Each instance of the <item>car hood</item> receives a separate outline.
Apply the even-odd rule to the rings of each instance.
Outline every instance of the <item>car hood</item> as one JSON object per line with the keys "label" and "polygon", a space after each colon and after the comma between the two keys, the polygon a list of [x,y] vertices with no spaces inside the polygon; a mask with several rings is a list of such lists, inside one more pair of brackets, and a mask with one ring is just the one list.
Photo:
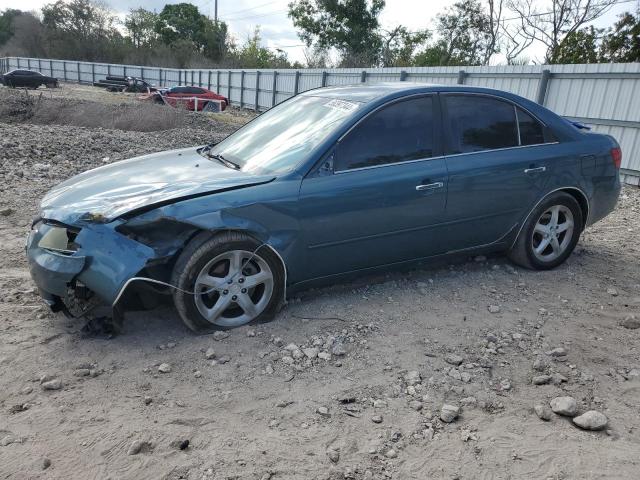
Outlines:
{"label": "car hood", "polygon": [[46,194],[41,203],[40,216],[45,219],[54,220],[69,224],[85,221],[108,222],[120,216],[141,208],[206,194],[227,190],[247,187],[272,181],[274,176],[256,175],[229,168],[214,160],[201,156],[198,152],[199,148],[190,147],[132,158],[93,169],[73,177],[55,187]]}

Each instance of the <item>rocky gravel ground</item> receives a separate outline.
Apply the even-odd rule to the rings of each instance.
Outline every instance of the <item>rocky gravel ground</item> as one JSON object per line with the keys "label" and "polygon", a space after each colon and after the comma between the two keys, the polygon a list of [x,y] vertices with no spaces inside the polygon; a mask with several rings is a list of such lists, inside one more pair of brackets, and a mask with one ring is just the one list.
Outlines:
{"label": "rocky gravel ground", "polygon": [[552,272],[533,272],[514,267],[500,256],[465,258],[407,272],[364,278],[350,284],[309,291],[291,300],[272,323],[196,337],[182,326],[175,311],[169,307],[127,314],[124,335],[109,339],[81,335],[82,323],[49,313],[38,298],[29,277],[23,251],[24,239],[39,198],[50,186],[82,170],[143,153],[213,141],[233,132],[243,116],[231,114],[168,130],[142,133],[112,129],[28,123],[0,124],[0,479],[401,479],[629,479],[638,478],[640,442],[640,189],[625,188],[616,212],[586,231],[570,261]]}

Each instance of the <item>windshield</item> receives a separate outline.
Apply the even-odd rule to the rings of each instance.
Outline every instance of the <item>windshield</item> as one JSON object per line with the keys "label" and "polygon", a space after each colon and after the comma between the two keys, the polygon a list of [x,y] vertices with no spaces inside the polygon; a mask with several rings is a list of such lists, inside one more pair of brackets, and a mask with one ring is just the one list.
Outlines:
{"label": "windshield", "polygon": [[303,95],[294,98],[269,110],[209,150],[208,155],[221,155],[225,159],[238,165],[240,170],[248,172],[265,174],[282,173],[291,170],[301,163],[309,154],[353,113],[362,104],[355,102]]}

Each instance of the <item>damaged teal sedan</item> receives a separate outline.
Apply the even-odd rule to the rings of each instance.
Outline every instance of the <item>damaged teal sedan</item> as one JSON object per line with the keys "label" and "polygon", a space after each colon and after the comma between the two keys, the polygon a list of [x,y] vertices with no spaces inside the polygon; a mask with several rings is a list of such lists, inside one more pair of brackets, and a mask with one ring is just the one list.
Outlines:
{"label": "damaged teal sedan", "polygon": [[27,250],[31,274],[44,300],[54,309],[80,316],[106,304],[119,317],[126,308],[152,307],[157,294],[170,294],[183,322],[196,332],[228,328],[270,319],[285,300],[287,292],[448,255],[505,251],[516,264],[533,269],[553,269],[569,257],[585,227],[603,218],[615,207],[620,190],[621,149],[612,137],[591,132],[526,99],[505,92],[475,87],[423,85],[405,83],[331,87],[307,91],[272,108],[218,144],[164,152],[113,163],[78,175],[57,186],[45,196],[29,236]]}

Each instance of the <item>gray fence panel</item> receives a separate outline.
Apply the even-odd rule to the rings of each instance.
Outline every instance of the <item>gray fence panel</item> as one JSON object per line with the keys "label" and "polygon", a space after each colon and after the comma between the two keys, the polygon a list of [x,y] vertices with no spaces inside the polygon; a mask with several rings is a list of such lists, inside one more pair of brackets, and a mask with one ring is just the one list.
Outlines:
{"label": "gray fence panel", "polygon": [[620,142],[623,152],[623,171],[629,183],[640,184],[640,63],[624,64],[554,65],[430,67],[416,67],[280,70],[276,71],[274,93],[274,70],[260,70],[259,79],[257,70],[176,69],[17,57],[0,58],[0,71],[4,72],[17,68],[35,69],[64,81],[90,83],[110,75],[136,76],[159,86],[171,86],[192,84],[211,89],[229,98],[231,104],[259,110],[265,110],[297,93],[324,86],[397,81],[451,85],[459,83],[508,91],[533,100],[543,99],[543,104],[557,113],[590,124],[594,131],[611,134]]}

